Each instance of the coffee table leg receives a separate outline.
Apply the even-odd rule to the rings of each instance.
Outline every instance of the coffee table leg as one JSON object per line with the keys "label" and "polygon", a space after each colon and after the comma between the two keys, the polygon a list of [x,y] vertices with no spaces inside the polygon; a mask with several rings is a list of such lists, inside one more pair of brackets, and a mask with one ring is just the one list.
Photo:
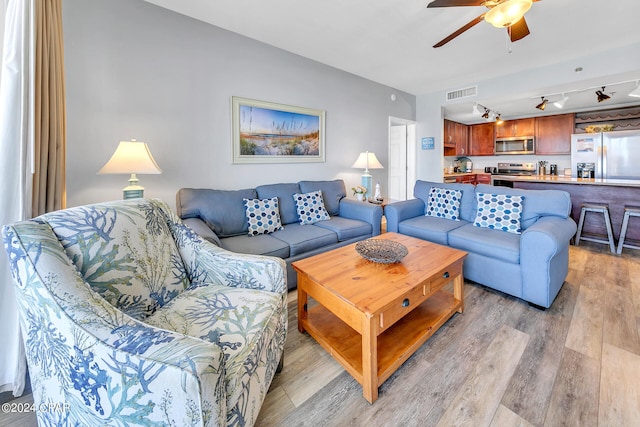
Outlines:
{"label": "coffee table leg", "polygon": [[454,298],[459,300],[461,301],[461,305],[459,309],[458,308],[458,313],[462,313],[464,308],[464,298],[463,293],[464,281],[462,273],[454,278]]}
{"label": "coffee table leg", "polygon": [[298,308],[298,329],[301,333],[306,332],[302,324],[302,320],[307,318],[308,313],[307,312],[307,305],[308,299],[307,292],[303,290],[298,286],[297,290],[298,294],[297,298]]}
{"label": "coffee table leg", "polygon": [[363,317],[362,353],[363,381],[362,380],[363,394],[366,400],[372,403],[378,398],[378,380],[377,373],[378,369],[377,364],[377,343],[376,324],[375,319],[378,317]]}

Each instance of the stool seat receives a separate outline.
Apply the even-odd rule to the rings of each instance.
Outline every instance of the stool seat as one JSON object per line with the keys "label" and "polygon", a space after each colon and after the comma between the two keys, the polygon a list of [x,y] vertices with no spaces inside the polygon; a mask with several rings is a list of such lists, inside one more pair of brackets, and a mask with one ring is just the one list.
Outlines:
{"label": "stool seat", "polygon": [[[581,204],[581,211],[575,241],[575,245],[578,246],[581,240],[589,241],[599,243],[608,244],[612,253],[616,253],[616,249],[608,206],[607,204],[586,202]],[[607,233],[607,240],[594,237],[587,237],[582,235],[585,217],[587,212],[602,213]]]}
{"label": "stool seat", "polygon": [[640,249],[640,247],[633,245],[625,243],[626,236],[630,217],[640,217],[640,207],[634,206],[625,206],[623,220],[621,228],[620,236],[617,248],[617,254],[621,254],[623,247],[634,249]]}

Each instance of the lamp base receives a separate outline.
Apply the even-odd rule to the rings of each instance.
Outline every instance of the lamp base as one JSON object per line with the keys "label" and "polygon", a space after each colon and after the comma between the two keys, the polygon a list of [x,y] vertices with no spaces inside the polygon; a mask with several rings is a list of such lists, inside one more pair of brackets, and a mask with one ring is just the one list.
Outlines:
{"label": "lamp base", "polygon": [[129,181],[129,185],[123,189],[123,199],[143,198],[144,193],[144,187],[138,185],[139,181],[136,174],[132,173]]}
{"label": "lamp base", "polygon": [[361,185],[365,188],[368,190],[365,194],[365,199],[371,196],[372,192],[372,176],[366,173],[362,175],[361,181]]}

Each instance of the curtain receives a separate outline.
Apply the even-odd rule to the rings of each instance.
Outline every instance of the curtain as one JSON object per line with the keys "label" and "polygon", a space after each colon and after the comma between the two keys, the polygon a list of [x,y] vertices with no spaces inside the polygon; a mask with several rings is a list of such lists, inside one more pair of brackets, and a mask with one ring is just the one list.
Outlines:
{"label": "curtain", "polygon": [[[65,169],[66,165],[66,122],[62,23],[62,0],[8,0],[5,17],[5,24],[0,83],[0,169],[2,176],[0,183],[0,225],[21,220],[66,207]],[[17,311],[7,258],[3,253],[0,257],[0,353],[0,391],[12,391],[15,396],[21,395],[25,387],[26,364],[19,327]]]}
{"label": "curtain", "polygon": [[[33,66],[32,56],[33,42],[30,30],[32,7],[32,1],[9,0],[5,14],[5,26],[2,57],[2,72],[0,82],[0,170],[2,174],[0,181],[0,225],[28,218],[31,212],[32,162],[31,156],[33,133],[31,132],[33,120],[32,99],[33,87],[31,78]],[[3,249],[0,258],[0,335],[0,391],[12,391],[15,397],[21,395],[25,387],[26,364],[19,327],[18,316],[8,262]]]}

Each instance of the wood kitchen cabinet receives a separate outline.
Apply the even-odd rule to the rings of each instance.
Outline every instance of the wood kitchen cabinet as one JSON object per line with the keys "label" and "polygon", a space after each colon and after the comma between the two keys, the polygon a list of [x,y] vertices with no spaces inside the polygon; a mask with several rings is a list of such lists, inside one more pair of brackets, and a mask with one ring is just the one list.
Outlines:
{"label": "wood kitchen cabinet", "polygon": [[535,118],[526,118],[524,119],[520,119],[504,121],[503,125],[495,125],[495,138],[501,138],[519,137],[528,136],[535,136]]}
{"label": "wood kitchen cabinet", "polygon": [[463,156],[468,155],[468,126],[463,124],[445,119],[444,122],[444,156]]}
{"label": "wood kitchen cabinet", "polygon": [[535,135],[536,139],[536,154],[546,155],[555,154],[570,154],[571,144],[571,135],[574,131],[575,121],[575,114],[562,114],[560,115],[555,115],[539,117],[536,118],[536,131]]}
{"label": "wood kitchen cabinet", "polygon": [[483,156],[494,155],[494,125],[491,123],[484,123],[472,125],[470,126],[469,137],[469,155],[476,156]]}

